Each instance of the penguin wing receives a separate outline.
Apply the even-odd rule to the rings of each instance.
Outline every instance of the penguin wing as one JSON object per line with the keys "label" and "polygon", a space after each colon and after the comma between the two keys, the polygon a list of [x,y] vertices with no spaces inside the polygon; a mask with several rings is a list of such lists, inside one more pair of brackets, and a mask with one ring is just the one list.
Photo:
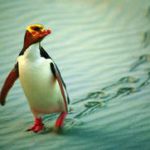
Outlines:
{"label": "penguin wing", "polygon": [[69,98],[66,88],[66,85],[65,85],[63,80],[62,79],[60,72],[58,69],[58,68],[54,62],[51,62],[50,64],[51,70],[54,76],[58,82],[61,92],[64,102],[66,108],[66,112],[67,110],[68,112],[67,103],[69,104],[70,101]]}
{"label": "penguin wing", "polygon": [[[59,83],[59,87],[61,83],[62,87],[65,87],[63,88],[65,89],[62,88],[61,93],[62,92],[63,94],[64,92],[63,93],[62,90],[66,89],[65,90],[65,91],[67,99],[68,105],[70,102],[69,95],[67,91],[66,85],[64,81],[58,68],[55,62],[54,61],[48,54],[41,45],[39,45],[40,53],[41,57],[44,57],[46,59],[51,59],[53,63],[51,65],[51,69],[54,75],[57,79],[57,80],[61,81]],[[66,99],[65,100],[66,102]]]}
{"label": "penguin wing", "polygon": [[11,88],[16,80],[18,79],[19,75],[18,67],[18,63],[16,63],[14,67],[10,72],[7,77],[3,85],[2,89],[0,93],[0,101],[1,105],[4,105],[5,104],[5,100],[8,93]]}

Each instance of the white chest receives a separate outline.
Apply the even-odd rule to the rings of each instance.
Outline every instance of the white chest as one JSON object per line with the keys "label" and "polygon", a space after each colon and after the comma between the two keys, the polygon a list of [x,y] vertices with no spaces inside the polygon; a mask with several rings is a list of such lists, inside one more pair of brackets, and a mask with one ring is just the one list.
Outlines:
{"label": "white chest", "polygon": [[62,111],[64,109],[63,104],[63,102],[60,90],[57,82],[54,78],[51,71],[50,67],[50,63],[53,61],[51,59],[47,59],[30,54],[31,53],[27,51],[27,54],[25,54],[22,56],[18,57],[17,62],[18,60],[19,70],[19,77],[22,87],[27,98],[30,106],[32,110],[33,110],[40,113],[46,113]]}
{"label": "white chest", "polygon": [[46,82],[48,82],[52,76],[52,74],[50,68],[50,64],[52,61],[53,60],[43,58],[40,56],[40,52],[38,46],[39,45],[33,45],[35,46],[31,47],[25,51],[24,55],[18,57],[17,59],[19,66],[19,77],[22,84],[22,85],[27,86],[25,85],[29,86],[30,84],[31,88],[34,82],[35,86],[37,84],[42,84],[42,82],[44,82],[43,85]]}
{"label": "white chest", "polygon": [[29,83],[28,84],[36,83],[40,83],[40,81],[45,83],[46,82],[52,78],[52,74],[50,68],[50,62],[52,61],[42,58],[41,58],[35,61],[32,61],[27,59],[23,56],[19,56],[21,57],[18,57],[19,69],[19,75],[21,82],[25,82],[23,84]]}

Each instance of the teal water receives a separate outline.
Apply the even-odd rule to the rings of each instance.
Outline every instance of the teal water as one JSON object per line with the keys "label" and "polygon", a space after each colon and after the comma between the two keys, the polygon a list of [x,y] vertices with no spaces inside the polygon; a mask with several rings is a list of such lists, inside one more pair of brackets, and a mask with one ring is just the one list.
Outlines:
{"label": "teal water", "polygon": [[63,134],[57,135],[50,130],[53,126],[57,115],[45,115],[44,120],[49,131],[40,134],[29,133],[24,131],[32,124],[33,119],[25,97],[18,81],[8,95],[5,107],[0,107],[0,150],[25,150],[29,149],[44,150],[91,150],[150,150],[150,53],[150,0],[70,0],[24,0],[0,0],[0,88],[6,77],[16,60],[18,54],[21,49],[26,26],[35,23],[40,23],[52,29],[53,33],[42,42],[42,45],[56,62],[60,69],[63,77],[67,85],[71,101],[71,106],[72,110],[66,118]]}

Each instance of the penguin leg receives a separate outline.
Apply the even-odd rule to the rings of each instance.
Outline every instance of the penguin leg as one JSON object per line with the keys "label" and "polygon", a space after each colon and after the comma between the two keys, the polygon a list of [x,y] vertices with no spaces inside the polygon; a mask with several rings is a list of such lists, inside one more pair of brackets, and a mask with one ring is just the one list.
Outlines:
{"label": "penguin leg", "polygon": [[34,125],[28,129],[26,130],[28,131],[32,131],[36,133],[42,131],[44,128],[44,124],[42,122],[42,118],[35,118],[34,123]]}
{"label": "penguin leg", "polygon": [[60,132],[62,129],[65,118],[67,114],[67,112],[62,112],[56,121],[54,131],[56,132]]}

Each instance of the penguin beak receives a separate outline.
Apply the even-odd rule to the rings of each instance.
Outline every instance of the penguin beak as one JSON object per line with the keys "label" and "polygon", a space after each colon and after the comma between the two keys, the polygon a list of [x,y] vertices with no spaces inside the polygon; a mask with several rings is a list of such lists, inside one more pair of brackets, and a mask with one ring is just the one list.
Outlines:
{"label": "penguin beak", "polygon": [[43,29],[40,33],[41,37],[44,37],[50,34],[51,34],[52,30],[51,32],[51,29]]}
{"label": "penguin beak", "polygon": [[44,29],[43,33],[45,36],[51,34],[52,30],[51,32],[51,29]]}

